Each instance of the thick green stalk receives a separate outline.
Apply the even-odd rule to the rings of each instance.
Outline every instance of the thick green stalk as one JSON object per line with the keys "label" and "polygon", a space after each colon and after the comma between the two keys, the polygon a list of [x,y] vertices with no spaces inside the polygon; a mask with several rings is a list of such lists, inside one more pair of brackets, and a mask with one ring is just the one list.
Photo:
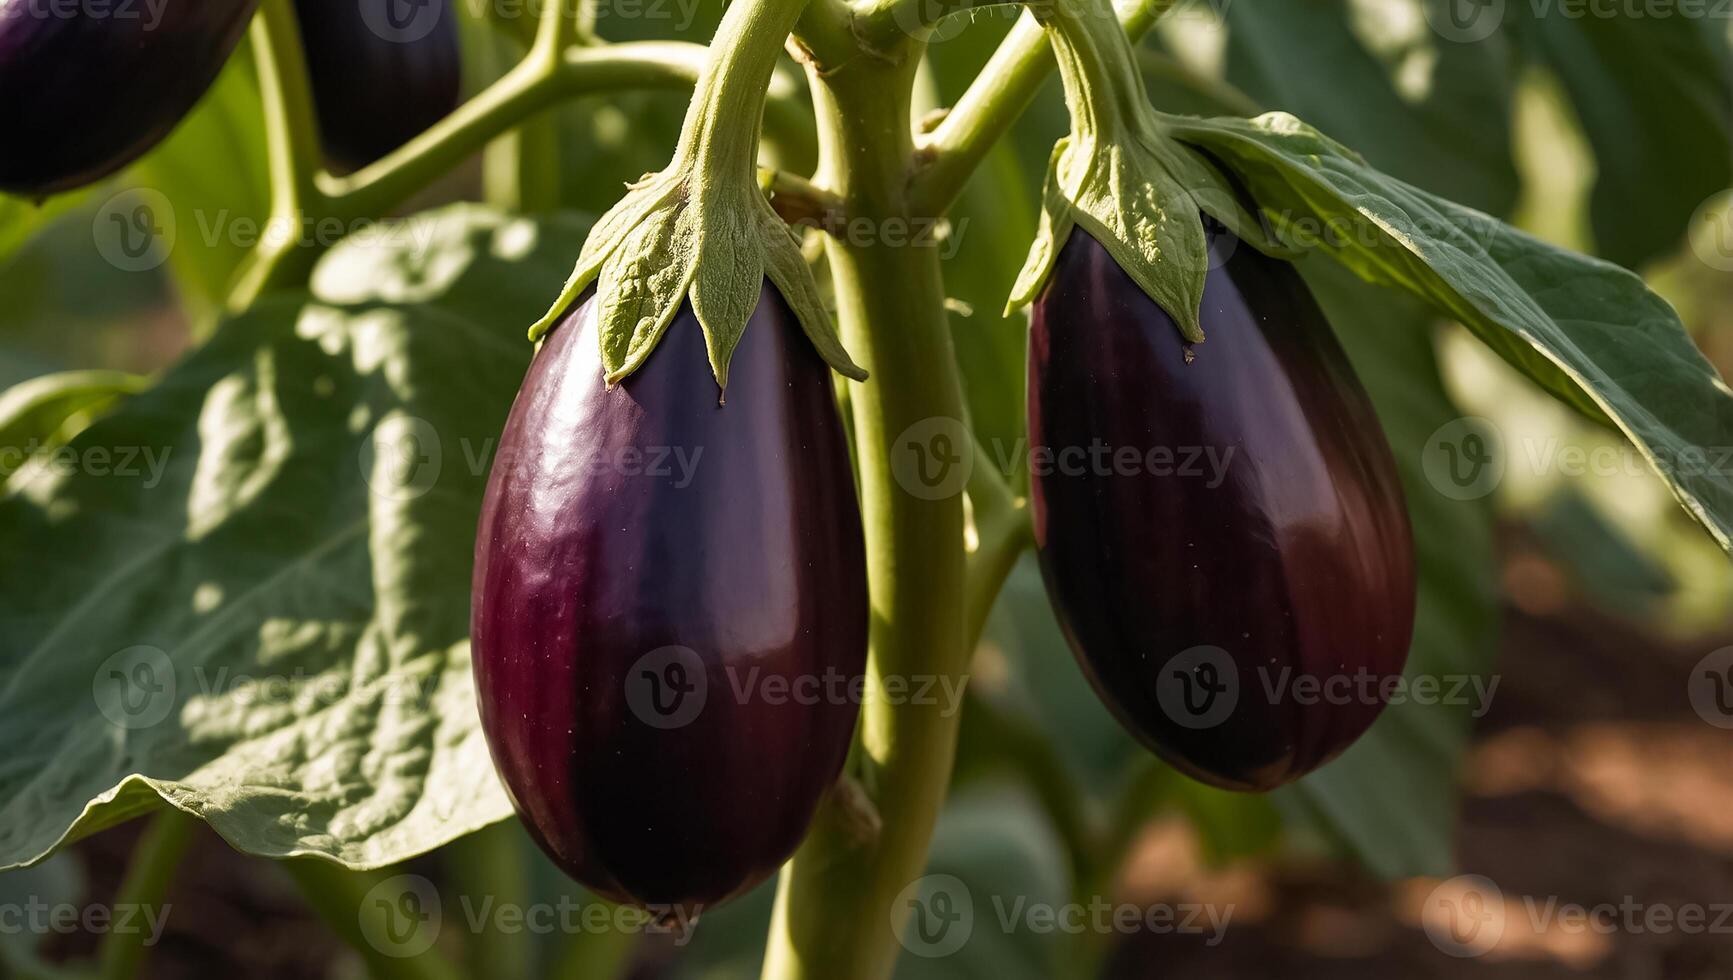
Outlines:
{"label": "thick green stalk", "polygon": [[671,169],[691,162],[696,180],[723,183],[753,179],[765,101],[778,57],[809,0],[741,0],[729,6],[710,45],[711,59],[696,84]]}
{"label": "thick green stalk", "polygon": [[[920,422],[966,416],[943,307],[944,294],[937,251],[883,235],[852,235],[826,242],[843,339],[873,379],[850,390],[867,542],[872,617],[868,672],[872,689],[889,679],[935,678],[957,686],[967,670],[962,497],[928,500],[900,486],[892,470],[899,435]],[[872,841],[840,831],[851,821],[821,819],[782,877],[763,976],[777,980],[888,977],[900,948],[893,932],[894,899],[924,872],[928,845],[950,778],[959,718],[944,704],[897,703],[869,697],[862,710],[859,776],[882,817],[882,829]],[[887,230],[911,219],[906,183],[913,145],[909,103],[919,52],[895,62],[858,58],[827,74],[811,70],[822,139],[818,182],[841,197],[854,220]]]}
{"label": "thick green stalk", "polygon": [[319,215],[325,201],[315,182],[322,163],[319,136],[299,27],[291,0],[265,0],[251,26],[251,39],[262,98],[271,196],[270,226],[277,233],[267,236],[243,267],[230,298],[231,308],[243,309],[252,305],[264,293],[304,282],[311,269],[316,250],[302,247],[301,232],[309,215]]}
{"label": "thick green stalk", "polygon": [[1151,115],[1148,97],[1138,67],[1133,47],[1115,14],[1111,0],[1041,0],[1029,7],[1048,33],[1072,115],[1072,130],[1079,141],[1112,144],[1139,132]]}
{"label": "thick green stalk", "polygon": [[[1034,99],[1054,65],[1048,35],[1031,14],[1026,14],[1015,26],[984,69],[941,124],[921,144],[921,156],[928,161],[914,177],[912,195],[918,213],[940,214],[948,209],[980,163]],[[1176,0],[1137,0],[1119,18],[1127,35],[1134,40],[1143,37]]]}

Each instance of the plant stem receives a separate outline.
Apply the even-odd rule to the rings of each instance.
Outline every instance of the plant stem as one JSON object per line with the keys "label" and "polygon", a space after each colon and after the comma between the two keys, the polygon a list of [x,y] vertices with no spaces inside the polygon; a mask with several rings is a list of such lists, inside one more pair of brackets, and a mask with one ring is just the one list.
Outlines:
{"label": "plant stem", "polygon": [[308,216],[318,214],[326,202],[315,181],[322,163],[319,136],[300,33],[292,0],[265,0],[250,28],[261,94],[266,136],[271,204],[268,232],[243,267],[228,303],[233,310],[249,307],[264,293],[303,281],[313,262],[300,238]]}
{"label": "plant stem", "polygon": [[564,98],[576,95],[645,88],[682,88],[692,85],[704,65],[706,48],[685,42],[638,42],[568,50],[555,69],[526,60],[436,125],[371,166],[341,179],[326,174],[319,181],[337,216],[347,220],[379,217],[493,138]]}
{"label": "plant stem", "polygon": [[[868,676],[874,689],[890,678],[932,677],[960,685],[969,662],[964,611],[963,510],[961,496],[929,501],[902,489],[892,472],[896,437],[914,424],[936,418],[963,419],[965,412],[950,340],[938,254],[932,248],[888,246],[874,242],[827,240],[842,338],[874,379],[851,390],[872,607]],[[782,876],[764,971],[766,979],[888,977],[899,947],[892,931],[894,898],[924,871],[928,845],[950,778],[959,718],[941,705],[897,704],[870,697],[862,712],[859,757],[884,829],[873,841],[835,831],[847,820],[821,820]],[[818,183],[841,196],[854,221],[908,222],[907,171],[913,146],[909,102],[918,55],[891,61],[860,57],[826,73],[810,68],[822,138]]]}
{"label": "plant stem", "polygon": [[[711,57],[696,85],[670,170],[690,164],[695,182],[727,184],[753,179],[766,97],[780,52],[809,0],[739,0],[729,6],[710,45]],[[693,197],[702,197],[702,191],[694,188]]]}
{"label": "plant stem", "polygon": [[[928,161],[913,178],[912,194],[914,213],[937,216],[950,207],[980,162],[1030,104],[1054,67],[1049,40],[1034,15],[1025,13],[944,121],[920,145],[921,156]],[[1132,40],[1140,39],[1173,4],[1174,0],[1140,0],[1119,19]],[[1059,6],[1075,0],[1057,0]]]}
{"label": "plant stem", "polygon": [[[115,899],[114,909],[148,909],[152,917],[160,918],[167,908],[163,900],[183,858],[193,840],[199,821],[179,811],[170,809],[155,816],[136,845],[128,868]],[[139,975],[150,935],[137,930],[120,931],[111,930],[104,938],[99,949],[100,977],[104,980],[128,980]]]}

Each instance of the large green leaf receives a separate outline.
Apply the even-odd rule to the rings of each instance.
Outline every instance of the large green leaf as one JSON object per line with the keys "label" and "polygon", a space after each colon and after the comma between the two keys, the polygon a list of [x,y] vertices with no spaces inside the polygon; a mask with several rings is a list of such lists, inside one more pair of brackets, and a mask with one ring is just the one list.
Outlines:
{"label": "large green leaf", "polygon": [[461,206],[418,219],[413,236],[334,249],[317,268],[313,298],[283,297],[227,323],[204,348],[68,445],[76,459],[112,462],[34,474],[0,503],[0,624],[0,728],[10,749],[0,768],[0,868],[35,862],[65,842],[166,803],[202,817],[239,849],[264,855],[321,854],[356,867],[378,867],[427,850],[509,814],[478,729],[468,662],[467,599],[474,528],[491,449],[530,354],[521,337],[585,238],[586,224],[565,218],[538,224]]}
{"label": "large green leaf", "polygon": [[1402,287],[1464,323],[1477,337],[1556,397],[1623,431],[1663,477],[1685,508],[1726,548],[1733,548],[1733,473],[1711,448],[1733,446],[1733,393],[1690,340],[1673,309],[1633,274],[1617,266],[1548,245],[1478,212],[1438,197],[1374,170],[1357,156],[1287,114],[1270,114],[1255,120],[1169,118],[1177,136],[1214,152],[1240,173],[1279,232],[1307,226],[1335,229],[1308,239],[1370,281]]}
{"label": "large green leaf", "polygon": [[1683,6],[1661,14],[1624,4],[1588,17],[1570,11],[1570,4],[1512,4],[1510,24],[1531,58],[1554,72],[1570,97],[1584,133],[1596,156],[1596,179],[1590,204],[1597,253],[1630,267],[1676,250],[1685,235],[1690,219],[1708,198],[1733,183],[1733,68],[1730,64],[1727,10],[1712,3],[1702,8],[1720,15],[1690,16]]}
{"label": "large green leaf", "polygon": [[[1339,0],[1239,0],[1225,9],[1228,32],[1226,78],[1267,108],[1293,112],[1353,146],[1379,168],[1456,201],[1496,214],[1506,213],[1516,200],[1519,185],[1511,150],[1512,69],[1502,34],[1475,45],[1454,44],[1428,30],[1422,17],[1396,18],[1389,6]],[[1385,18],[1366,16],[1368,9],[1386,12]]]}

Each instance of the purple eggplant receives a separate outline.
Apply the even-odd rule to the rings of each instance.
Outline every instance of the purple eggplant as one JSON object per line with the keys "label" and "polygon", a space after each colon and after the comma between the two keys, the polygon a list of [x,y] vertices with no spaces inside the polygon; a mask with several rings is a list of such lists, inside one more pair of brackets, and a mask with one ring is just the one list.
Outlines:
{"label": "purple eggplant", "polygon": [[868,624],[863,532],[846,438],[834,401],[831,376],[779,294],[768,284],[734,354],[725,403],[719,402],[700,327],[687,305],[641,369],[611,388],[604,383],[592,300],[583,301],[546,339],[513,406],[489,479],[478,533],[472,600],[473,659],[482,721],[502,781],[533,836],[559,866],[591,889],[616,901],[695,912],[745,891],[773,873],[799,844],[820,800],[840,775],[856,722]]}
{"label": "purple eggplant", "polygon": [[1041,568],[1063,630],[1096,691],[1125,727],[1170,764],[1199,780],[1234,790],[1267,790],[1302,776],[1338,755],[1374,722],[1402,671],[1414,622],[1416,587],[1411,529],[1391,453],[1368,398],[1313,297],[1291,264],[1264,256],[1212,224],[1213,254],[1229,256],[1210,270],[1201,308],[1206,342],[1188,346],[1168,315],[1082,230],[1073,232],[1033,310],[1029,384],[1033,513]]}
{"label": "purple eggplant", "polygon": [[354,170],[381,159],[427,129],[457,107],[461,96],[461,57],[457,19],[448,0],[295,0],[324,150],[333,163]]}
{"label": "purple eggplant", "polygon": [[156,3],[117,3],[100,6],[22,0],[0,3],[0,191],[38,198],[94,183],[137,159],[166,137],[208,89],[238,43],[255,8],[257,0],[160,0]]}

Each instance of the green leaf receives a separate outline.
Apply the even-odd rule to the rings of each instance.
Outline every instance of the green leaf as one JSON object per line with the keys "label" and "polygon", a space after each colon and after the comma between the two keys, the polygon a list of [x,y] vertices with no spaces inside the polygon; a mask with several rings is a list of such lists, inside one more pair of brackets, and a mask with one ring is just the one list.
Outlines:
{"label": "green leaf", "polygon": [[[1511,132],[1514,79],[1507,45],[1499,34],[1480,44],[1453,44],[1430,29],[1422,18],[1366,18],[1367,5],[1341,0],[1239,0],[1224,10],[1228,31],[1225,77],[1264,107],[1294,113],[1355,148],[1379,169],[1446,197],[1493,214],[1507,214],[1518,196],[1519,181],[1512,158]],[[1429,3],[1450,3],[1456,0],[1423,0]]]}
{"label": "green leaf", "polygon": [[136,450],[131,466],[36,474],[0,503],[0,548],[17,559],[0,568],[0,619],[9,626],[0,654],[0,724],[10,749],[0,772],[0,868],[36,862],[65,842],[168,804],[202,817],[239,850],[268,856],[323,855],[355,868],[374,868],[409,858],[510,814],[478,728],[466,636],[472,540],[490,454],[531,353],[520,333],[583,240],[586,225],[569,219],[509,220],[469,206],[423,216],[416,242],[338,246],[317,267],[311,298],[283,296],[227,323],[206,346],[68,445],[79,460]]}
{"label": "green leaf", "polygon": [[1496,571],[1491,508],[1485,500],[1456,500],[1434,489],[1423,471],[1423,455],[1436,430],[1462,417],[1444,391],[1432,345],[1429,310],[1411,298],[1357,281],[1343,268],[1314,259],[1300,265],[1369,392],[1396,459],[1414,529],[1418,577],[1417,617],[1406,677],[1440,679],[1446,692],[1460,680],[1466,684],[1457,703],[1417,703],[1420,698],[1389,706],[1374,727],[1342,757],[1275,796],[1290,817],[1314,826],[1375,872],[1386,877],[1448,873],[1453,866],[1458,775],[1476,711],[1485,712],[1472,684],[1492,684],[1497,620]]}
{"label": "green leaf", "polygon": [[1692,216],[1711,196],[1733,183],[1733,77],[1727,16],[1689,16],[1682,7],[1671,16],[1637,15],[1622,6],[1613,15],[1575,16],[1563,5],[1512,5],[1512,25],[1531,59],[1553,71],[1572,100],[1580,125],[1596,156],[1596,177],[1589,209],[1599,253],[1629,268],[1677,249]]}
{"label": "green leaf", "polygon": [[95,419],[112,408],[123,397],[143,390],[147,379],[122,372],[93,370],[58,373],[31,379],[0,392],[0,487],[4,486],[14,473],[33,458],[41,460],[48,451],[59,448]]}
{"label": "green leaf", "polygon": [[1317,246],[1370,281],[1400,286],[1465,324],[1477,337],[1560,400],[1622,430],[1664,478],[1681,503],[1725,549],[1733,549],[1733,475],[1716,466],[1703,447],[1733,446],[1733,393],[1688,338],[1675,312],[1636,276],[1612,264],[1556,248],[1484,215],[1386,176],[1290,115],[1270,114],[1255,120],[1169,118],[1174,134],[1214,152],[1240,173],[1278,231],[1288,235],[1307,223],[1347,230],[1315,237]]}

